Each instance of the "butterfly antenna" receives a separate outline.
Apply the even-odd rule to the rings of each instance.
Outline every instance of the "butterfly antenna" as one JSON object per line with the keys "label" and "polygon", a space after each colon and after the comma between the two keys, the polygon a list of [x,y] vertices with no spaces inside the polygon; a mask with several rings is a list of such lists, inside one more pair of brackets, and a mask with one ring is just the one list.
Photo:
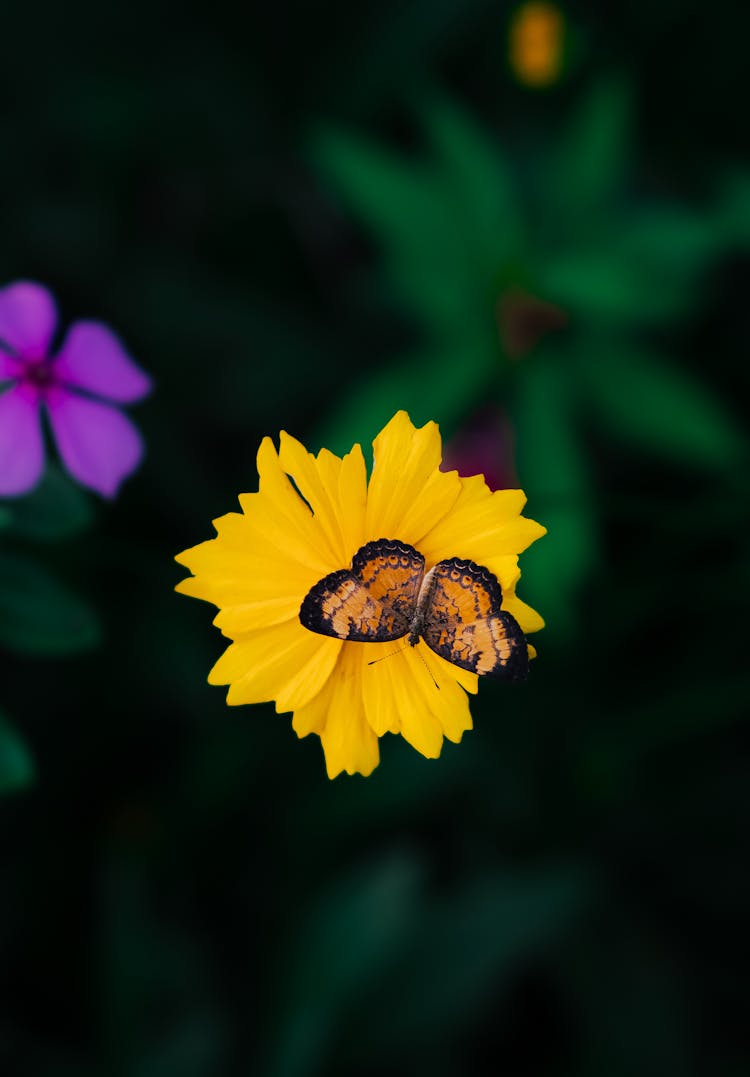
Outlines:
{"label": "butterfly antenna", "polygon": [[378,663],[379,662],[394,656],[399,653],[401,653],[405,650],[405,646],[395,651],[389,653],[376,659],[372,660],[367,663],[370,666]]}
{"label": "butterfly antenna", "polygon": [[435,687],[439,692],[440,686],[437,681],[432,671],[428,665],[424,656],[421,651],[417,651],[418,654],[429,674],[432,680]]}
{"label": "butterfly antenna", "polygon": [[[373,658],[373,661],[367,662],[367,666],[376,666],[378,662],[384,662],[387,658],[391,658],[395,655],[400,655],[406,648],[407,646],[399,647],[398,651],[389,651],[387,655],[382,655],[378,658]],[[440,685],[435,680],[434,674],[428,665],[424,655],[420,651],[416,651],[422,661],[423,665],[430,675],[430,679],[435,687],[440,692]]]}

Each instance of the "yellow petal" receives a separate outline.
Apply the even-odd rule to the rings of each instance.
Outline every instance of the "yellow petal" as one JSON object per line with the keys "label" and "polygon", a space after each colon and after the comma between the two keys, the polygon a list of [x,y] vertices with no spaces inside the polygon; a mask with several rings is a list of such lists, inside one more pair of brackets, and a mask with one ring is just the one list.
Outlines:
{"label": "yellow petal", "polygon": [[338,666],[336,690],[331,693],[326,723],[321,733],[321,741],[325,755],[328,777],[333,778],[342,771],[369,775],[379,762],[378,738],[366,721],[362,697],[362,663],[358,651],[344,649]]}
{"label": "yellow petal", "polygon": [[245,552],[252,552],[260,556],[282,560],[289,563],[291,571],[307,569],[317,577],[331,570],[332,558],[325,537],[316,521],[310,516],[302,527],[292,521],[263,493],[241,495],[240,500],[248,526],[244,546]]}
{"label": "yellow petal", "polygon": [[364,514],[366,506],[367,488],[366,468],[361,448],[357,443],[342,459],[323,448],[315,459],[323,486],[330,494],[330,511],[336,522],[336,529],[342,540],[342,558],[347,564],[356,551],[364,542]]}
{"label": "yellow petal", "polygon": [[257,454],[257,466],[259,477],[259,491],[265,495],[292,521],[302,526],[312,517],[311,510],[301,497],[290,481],[280,462],[278,453],[270,437],[265,437],[262,441]]}
{"label": "yellow petal", "polygon": [[441,685],[442,696],[441,701],[444,705],[437,716],[442,726],[445,737],[453,743],[460,743],[464,732],[471,730],[473,726],[469,703],[469,697],[456,681],[449,680]]}
{"label": "yellow petal", "polygon": [[[250,604],[279,596],[279,591],[287,589],[272,581],[283,579],[283,574],[273,573],[269,574],[269,563],[245,559],[238,565],[230,568],[224,562],[214,574],[204,571],[199,577],[189,577],[176,585],[177,591],[212,603],[222,608],[235,605]],[[294,586],[294,595],[285,598],[294,599],[299,607],[301,600],[298,595],[304,595],[310,586]],[[317,576],[308,574],[308,578],[314,582]]]}
{"label": "yellow petal", "polygon": [[276,693],[276,713],[294,711],[304,706],[323,691],[334,674],[343,644],[338,640],[321,637],[321,643],[308,660],[286,678],[283,688]]}
{"label": "yellow petal", "polygon": [[244,604],[276,598],[296,598],[299,603],[312,585],[323,574],[324,564],[316,567],[305,566],[271,548],[264,552],[256,552],[250,545],[245,549],[238,549],[220,535],[179,556],[195,574],[196,579],[182,581],[177,587],[178,591],[213,602],[219,606]]}
{"label": "yellow petal", "polygon": [[[377,735],[401,732],[410,744],[427,757],[434,758],[439,756],[443,733],[454,742],[460,741],[463,732],[472,727],[467,695],[459,683],[465,683],[470,691],[476,692],[478,679],[476,675],[449,664],[421,643],[414,649],[407,646],[400,652],[387,652],[394,644],[380,644],[386,657],[374,665],[369,665],[363,653],[363,695],[367,720]],[[359,646],[373,650],[375,646],[364,644]]]}
{"label": "yellow petal", "polygon": [[545,625],[544,619],[535,610],[520,599],[513,592],[503,596],[503,608],[516,619],[525,634],[532,633],[541,630]]}
{"label": "yellow petal", "polygon": [[282,467],[292,478],[312,510],[314,519],[325,539],[331,568],[343,567],[346,557],[345,541],[340,525],[336,502],[338,491],[338,474],[341,464],[340,459],[327,452],[322,453],[320,462],[298,441],[282,430],[280,437],[279,459]]}
{"label": "yellow petal", "polygon": [[[439,727],[441,732],[455,742],[459,742],[464,732],[473,727],[466,693],[460,686],[460,679],[471,678],[473,690],[476,691],[477,676],[446,662],[429,649],[424,643],[420,642],[411,653],[413,657],[411,661],[414,686],[423,711],[428,711]],[[402,718],[402,731],[406,737],[405,723]]]}
{"label": "yellow petal", "polygon": [[463,509],[470,505],[482,504],[491,499],[493,506],[493,510],[501,522],[509,522],[519,516],[528,500],[523,490],[516,488],[492,491],[487,484],[483,475],[461,477],[461,494],[455,509]]}
{"label": "yellow petal", "polygon": [[442,685],[445,679],[457,682],[466,691],[472,694],[476,694],[478,690],[479,677],[474,673],[464,669],[449,662],[429,649],[423,640],[416,647],[425,659],[431,672],[438,684]]}
{"label": "yellow petal", "polygon": [[[209,674],[209,684],[231,684],[226,701],[231,705],[271,701],[280,696],[294,680],[300,706],[319,692],[333,669],[341,645],[340,641],[316,635],[305,630],[297,623],[286,622],[244,637],[229,646]],[[300,684],[297,678],[302,670],[305,674],[304,684]]]}
{"label": "yellow petal", "polygon": [[[186,567],[196,575],[204,572],[211,573],[221,566],[221,559],[225,554],[216,543],[216,539],[212,538],[183,551],[176,556],[175,560]],[[229,547],[227,553],[231,556],[238,556],[237,551]]]}
{"label": "yellow petal", "polygon": [[317,571],[331,564],[332,550],[319,523],[284,471],[272,440],[265,436],[258,452],[258,470],[260,477],[260,492],[239,494],[239,502],[253,528],[265,544],[270,543],[289,554],[294,560],[315,566]]}
{"label": "yellow petal", "polygon": [[224,606],[212,622],[228,637],[235,638],[240,635],[287,621],[293,621],[297,618],[301,603],[300,596],[272,598],[238,605]]}
{"label": "yellow petal", "polygon": [[360,444],[356,444],[343,458],[338,481],[338,500],[341,528],[345,546],[345,566],[348,566],[354,554],[366,541],[367,478],[365,462]]}
{"label": "yellow petal", "polygon": [[238,587],[233,579],[215,579],[205,576],[200,577],[189,577],[175,585],[175,591],[212,603],[218,607],[223,607],[226,603],[244,599],[251,602],[254,596],[249,582],[244,590]]}
{"label": "yellow petal", "polygon": [[450,510],[460,493],[460,482],[456,472],[440,473],[441,443],[436,423],[429,423],[416,430],[405,411],[399,411],[376,438],[373,444],[374,466],[369,485],[366,524],[367,535],[374,539],[384,537],[415,544]]}
{"label": "yellow petal", "polygon": [[438,706],[440,690],[433,682],[431,675],[414,648],[409,647],[404,653],[403,675],[395,685],[396,689],[394,702],[400,716],[402,735],[415,749],[428,758],[437,758],[440,754],[443,738],[443,727],[433,712]]}
{"label": "yellow petal", "polygon": [[305,531],[301,531],[287,519],[263,493],[241,496],[247,515],[230,514],[215,522],[217,529],[217,550],[237,559],[252,557],[265,562],[273,569],[277,565],[289,566],[282,579],[287,582],[290,578],[301,582],[312,573],[317,573],[329,564],[316,547],[321,541],[311,517]]}
{"label": "yellow petal", "polygon": [[362,664],[362,692],[366,721],[379,737],[388,732],[395,733],[400,732],[400,717],[394,703],[393,677],[400,674],[393,661],[404,641],[397,641],[385,644],[351,644],[347,646],[360,648],[360,660]]}
{"label": "yellow petal", "polygon": [[175,585],[175,591],[202,600],[210,602],[220,607],[221,603],[216,594],[216,590],[210,583],[191,576],[181,581]]}
{"label": "yellow petal", "polygon": [[337,689],[334,678],[331,678],[317,695],[307,703],[295,709],[292,721],[292,726],[298,737],[302,738],[312,733],[321,734],[324,729],[333,696]]}
{"label": "yellow petal", "polygon": [[466,690],[476,693],[478,688],[478,676],[448,663],[429,649],[424,643],[420,642],[416,649],[422,657],[440,689],[435,695],[432,704],[432,709],[441,726],[445,736],[454,743],[459,743],[464,732],[472,728],[472,722]]}
{"label": "yellow petal", "polygon": [[[521,490],[490,491],[480,475],[462,480],[461,494],[449,514],[439,521],[424,538],[420,547],[429,564],[453,556],[468,558],[495,571],[489,562],[497,563],[498,559],[517,555],[547,531],[543,526],[519,515],[526,499]],[[507,561],[502,571],[507,575]],[[504,579],[500,579],[504,586],[508,585]]]}
{"label": "yellow petal", "polygon": [[[240,590],[239,598],[245,595],[245,585],[251,585],[251,594],[256,582],[260,588],[271,587],[267,598],[278,592],[279,584],[289,593],[307,590],[323,569],[328,570],[328,563],[312,554],[305,535],[294,540],[295,531],[283,518],[265,495],[255,494],[241,496],[252,509],[256,518],[251,519],[241,513],[229,513],[213,521],[217,537],[199,544],[177,555],[176,560],[185,565],[197,576],[205,576],[213,580],[235,580]],[[256,572],[257,565],[265,565],[262,573]]]}

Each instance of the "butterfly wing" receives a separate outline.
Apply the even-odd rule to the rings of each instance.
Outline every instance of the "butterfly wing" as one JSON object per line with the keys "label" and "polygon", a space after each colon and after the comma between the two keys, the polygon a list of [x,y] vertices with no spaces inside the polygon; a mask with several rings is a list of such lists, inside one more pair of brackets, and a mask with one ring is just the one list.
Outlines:
{"label": "butterfly wing", "polygon": [[385,642],[399,639],[409,631],[424,571],[424,558],[415,548],[395,540],[379,539],[360,548],[354,556],[351,569],[338,570],[319,581],[308,593],[301,606],[299,618],[302,625],[312,631],[341,639],[363,642]]}
{"label": "butterfly wing", "polygon": [[419,609],[423,618],[422,635],[428,646],[447,661],[481,675],[492,675],[509,680],[524,680],[528,672],[528,648],[523,632],[514,618],[502,609],[502,591],[496,578],[489,570],[471,561],[454,558],[439,562],[425,580],[424,609]]}

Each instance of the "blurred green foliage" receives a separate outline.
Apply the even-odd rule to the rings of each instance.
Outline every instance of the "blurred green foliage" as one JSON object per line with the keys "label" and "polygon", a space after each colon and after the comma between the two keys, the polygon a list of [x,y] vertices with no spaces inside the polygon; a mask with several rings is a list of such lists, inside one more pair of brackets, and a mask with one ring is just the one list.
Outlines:
{"label": "blurred green foliage", "polygon": [[[12,653],[44,656],[73,654],[95,648],[100,641],[100,631],[96,614],[84,600],[47,570],[38,560],[19,549],[25,542],[50,543],[77,535],[91,523],[92,513],[87,496],[52,463],[37,487],[24,498],[7,501],[0,509],[0,647]],[[13,791],[32,781],[34,769],[29,752],[18,733],[12,730],[6,719],[0,717],[1,764],[0,769],[0,792]]]}
{"label": "blurred green foliage", "polygon": [[8,649],[27,653],[54,654],[69,653],[92,647],[98,642],[98,631],[95,618],[87,606],[31,558],[17,552],[1,552],[0,557],[0,640]]}
{"label": "blurred green foliage", "polygon": [[0,793],[9,793],[25,787],[34,778],[34,765],[27,748],[8,722],[4,715],[0,712]]}
{"label": "blurred green foliage", "polygon": [[32,540],[50,542],[69,538],[85,530],[92,522],[93,514],[89,496],[53,463],[48,463],[44,476],[38,486],[26,496],[6,503],[4,509],[9,535]]}
{"label": "blurred green foliage", "polygon": [[[745,131],[737,119],[746,72],[747,13],[730,4],[577,5],[567,11],[573,60],[563,83],[533,93],[513,82],[505,57],[509,6],[450,0],[318,7],[171,8],[135,2],[121,18],[94,4],[8,9],[3,70],[0,279],[37,278],[59,295],[64,318],[99,317],[116,328],[158,387],[139,414],[149,455],[114,504],[98,504],[53,467],[31,497],[0,503],[0,856],[0,942],[6,1001],[0,1009],[0,1072],[49,1077],[431,1073],[437,1075],[732,1077],[747,1070],[744,940],[748,900],[748,676],[744,639],[748,587],[747,378],[750,194]],[[262,436],[286,428],[314,448],[366,442],[398,407],[440,423],[446,440],[473,427],[479,406],[502,414],[515,435],[514,469],[548,535],[523,556],[521,592],[549,621],[526,687],[484,684],[472,705],[476,729],[432,763],[389,736],[372,778],[326,781],[319,749],[268,707],[230,709],[204,678],[223,647],[208,610],[172,594],[174,552],[211,536],[210,523],[256,483],[254,455]]]}
{"label": "blurred green foliage", "polygon": [[[633,203],[626,190],[631,158],[631,87],[625,78],[609,76],[583,95],[557,135],[513,172],[508,148],[481,131],[468,115],[444,98],[429,98],[418,111],[428,150],[410,158],[386,151],[361,136],[325,131],[312,146],[321,168],[370,229],[382,254],[385,294],[404,305],[426,340],[416,356],[407,355],[361,379],[326,425],[326,437],[341,448],[357,438],[355,432],[386,421],[394,394],[416,417],[436,416],[450,430],[479,401],[494,397],[515,419],[520,484],[549,529],[549,538],[529,554],[526,572],[533,604],[544,609],[553,634],[573,631],[577,594],[597,562],[598,528],[583,424],[589,414],[603,429],[648,452],[729,475],[747,462],[748,443],[735,418],[695,380],[652,348],[644,352],[643,333],[686,315],[708,280],[708,271],[737,239],[725,226],[722,204],[700,211],[673,204]],[[542,355],[535,352],[538,337],[545,337]],[[524,327],[531,315],[538,324]]]}

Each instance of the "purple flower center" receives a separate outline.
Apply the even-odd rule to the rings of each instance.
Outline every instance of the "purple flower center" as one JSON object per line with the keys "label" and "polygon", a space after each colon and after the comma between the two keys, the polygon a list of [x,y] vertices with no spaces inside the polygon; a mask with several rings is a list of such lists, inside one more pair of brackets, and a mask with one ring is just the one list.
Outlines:
{"label": "purple flower center", "polygon": [[50,387],[56,383],[56,379],[51,365],[47,360],[35,361],[27,361],[22,368],[21,379],[25,383],[34,387],[43,395]]}

